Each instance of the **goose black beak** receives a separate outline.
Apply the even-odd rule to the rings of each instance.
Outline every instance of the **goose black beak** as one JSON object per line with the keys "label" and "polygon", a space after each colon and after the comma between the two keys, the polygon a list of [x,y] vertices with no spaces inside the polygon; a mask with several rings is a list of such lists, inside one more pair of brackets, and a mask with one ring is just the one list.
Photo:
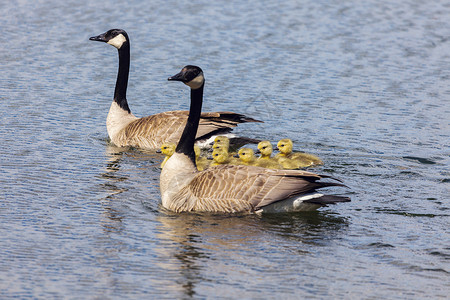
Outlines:
{"label": "goose black beak", "polygon": [[157,152],[155,153],[161,153],[163,152],[159,149],[155,151]]}
{"label": "goose black beak", "polygon": [[274,147],[273,150],[278,151],[279,151],[279,148],[278,147]]}
{"label": "goose black beak", "polygon": [[235,158],[239,158],[239,154],[236,154],[232,156]]}
{"label": "goose black beak", "polygon": [[105,39],[105,34],[101,34],[97,36],[90,37],[89,40],[96,41],[107,42],[106,37]]}
{"label": "goose black beak", "polygon": [[169,81],[180,81],[184,82],[185,81],[184,76],[184,72],[181,72],[168,78]]}
{"label": "goose black beak", "polygon": [[261,154],[261,152],[258,148],[256,151],[255,149],[255,154]]}

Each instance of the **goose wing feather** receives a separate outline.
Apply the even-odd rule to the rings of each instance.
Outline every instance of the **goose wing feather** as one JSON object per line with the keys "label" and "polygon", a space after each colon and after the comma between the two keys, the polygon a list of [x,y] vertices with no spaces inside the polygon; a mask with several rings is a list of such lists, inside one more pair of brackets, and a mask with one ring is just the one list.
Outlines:
{"label": "goose wing feather", "polygon": [[341,184],[326,182],[320,183],[315,181],[328,177],[304,171],[282,170],[274,170],[250,166],[235,166],[225,165],[212,168],[197,174],[181,193],[177,205],[181,211],[188,210],[218,212],[246,212],[253,211],[275,202],[280,201],[292,196],[313,191],[318,188],[331,185],[339,185]]}

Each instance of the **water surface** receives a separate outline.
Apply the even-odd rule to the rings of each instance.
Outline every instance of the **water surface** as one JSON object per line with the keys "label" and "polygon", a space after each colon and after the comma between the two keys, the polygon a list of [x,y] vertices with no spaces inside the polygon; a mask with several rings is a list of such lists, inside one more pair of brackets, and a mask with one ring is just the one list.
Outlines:
{"label": "water surface", "polygon": [[[448,297],[450,277],[449,195],[450,73],[450,5],[445,1],[288,1],[281,4],[275,2],[167,1],[117,3],[113,1],[23,1],[0,3],[2,31],[0,78],[1,115],[0,212],[0,298],[216,298],[344,298],[435,299]],[[246,113],[266,123],[239,126],[238,134],[275,141],[288,136],[298,149],[319,155],[326,165],[312,170],[341,178],[350,188],[329,190],[350,196],[353,201],[309,213],[235,217],[194,214],[175,215],[160,208],[159,179],[161,156],[137,149],[117,148],[107,142],[105,120],[113,94],[117,65],[117,51],[108,45],[90,42],[88,38],[112,28],[124,28],[131,38],[131,68],[128,97],[131,109],[138,117],[165,110],[188,109],[188,88],[166,80],[187,63],[202,66],[207,80],[204,111],[227,110]]]}

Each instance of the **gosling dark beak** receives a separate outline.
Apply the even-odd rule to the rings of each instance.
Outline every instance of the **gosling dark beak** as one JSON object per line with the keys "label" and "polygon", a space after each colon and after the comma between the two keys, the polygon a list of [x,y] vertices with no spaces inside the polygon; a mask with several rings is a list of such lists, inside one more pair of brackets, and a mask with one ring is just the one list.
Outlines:
{"label": "gosling dark beak", "polygon": [[279,148],[278,147],[274,147],[273,150],[278,151],[279,151]]}
{"label": "gosling dark beak", "polygon": [[161,153],[163,152],[159,149],[160,150],[156,150],[156,153]]}
{"label": "gosling dark beak", "polygon": [[96,41],[107,42],[106,38],[105,37],[105,33],[101,34],[97,36],[90,37],[89,40]]}
{"label": "gosling dark beak", "polygon": [[261,154],[261,152],[258,148],[256,151],[255,149],[255,154]]}
{"label": "gosling dark beak", "polygon": [[208,161],[209,160],[213,160],[213,157],[211,156],[207,156]]}
{"label": "gosling dark beak", "polygon": [[179,73],[168,78],[169,81],[180,81],[184,82],[185,81],[184,77],[184,73],[182,72]]}
{"label": "gosling dark beak", "polygon": [[211,153],[212,153],[214,149],[213,148],[209,148],[207,151]]}
{"label": "gosling dark beak", "polygon": [[239,154],[236,154],[232,156],[235,158],[239,158]]}

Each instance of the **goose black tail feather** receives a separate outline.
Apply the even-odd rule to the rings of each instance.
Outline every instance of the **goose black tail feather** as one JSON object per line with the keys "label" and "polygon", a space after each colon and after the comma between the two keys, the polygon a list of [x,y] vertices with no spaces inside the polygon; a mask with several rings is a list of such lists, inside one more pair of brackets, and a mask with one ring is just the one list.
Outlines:
{"label": "goose black tail feather", "polygon": [[234,137],[230,138],[230,151],[235,151],[241,147],[248,144],[258,144],[261,140],[251,138],[243,137]]}
{"label": "goose black tail feather", "polygon": [[349,202],[352,200],[348,197],[332,195],[325,195],[321,197],[308,200],[305,200],[304,203],[309,203],[323,205],[333,204],[343,202]]}
{"label": "goose black tail feather", "polygon": [[245,115],[231,112],[217,112],[219,113],[221,118],[239,123],[254,122],[260,123],[264,123],[263,121],[252,118]]}

